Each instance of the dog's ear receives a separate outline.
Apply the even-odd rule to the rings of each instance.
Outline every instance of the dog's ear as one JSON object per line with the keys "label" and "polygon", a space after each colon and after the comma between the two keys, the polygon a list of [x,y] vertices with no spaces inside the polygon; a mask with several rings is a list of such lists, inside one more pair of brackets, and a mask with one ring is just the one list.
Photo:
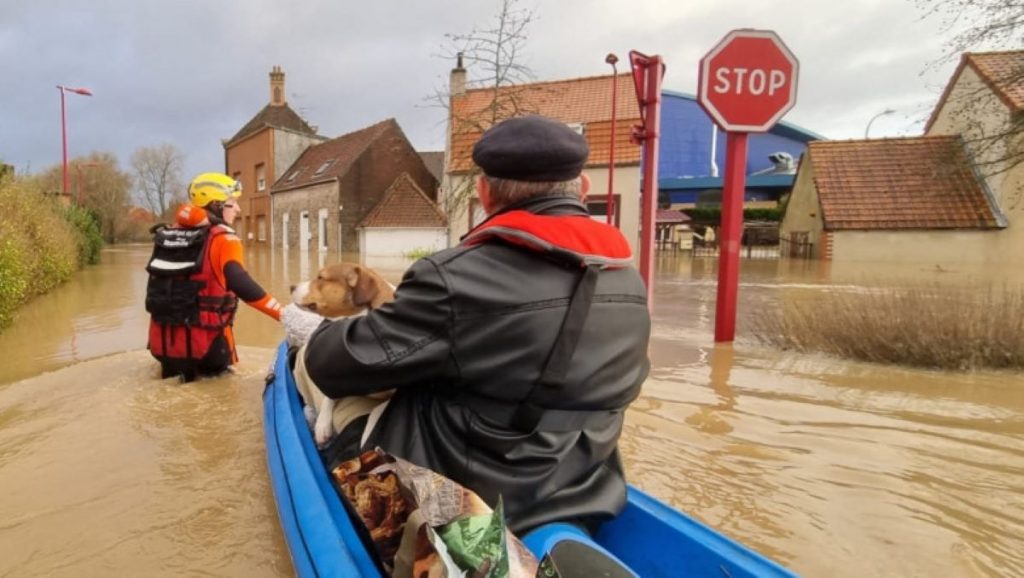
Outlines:
{"label": "dog's ear", "polygon": [[378,283],[365,270],[358,266],[355,266],[347,273],[346,278],[347,283],[352,289],[352,299],[354,305],[365,306],[369,306],[376,297],[379,291]]}

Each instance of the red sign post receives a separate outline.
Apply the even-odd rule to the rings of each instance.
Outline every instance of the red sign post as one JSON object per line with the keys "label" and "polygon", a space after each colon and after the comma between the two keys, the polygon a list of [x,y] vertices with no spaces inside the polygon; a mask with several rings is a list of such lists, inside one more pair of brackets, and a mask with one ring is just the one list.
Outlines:
{"label": "red sign post", "polygon": [[798,61],[773,31],[741,29],[730,32],[701,60],[698,87],[698,102],[721,129],[727,133],[727,146],[722,201],[718,287],[717,292],[715,342],[730,342],[734,340],[738,289],[739,255],[743,225],[742,215],[744,199],[748,132],[767,132],[796,102]]}

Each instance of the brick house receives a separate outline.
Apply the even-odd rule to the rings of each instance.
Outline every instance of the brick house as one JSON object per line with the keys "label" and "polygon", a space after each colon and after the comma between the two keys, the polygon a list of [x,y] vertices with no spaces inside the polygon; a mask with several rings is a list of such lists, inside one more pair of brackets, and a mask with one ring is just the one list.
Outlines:
{"label": "brick house", "polygon": [[251,119],[233,136],[222,143],[225,151],[225,173],[242,182],[243,192],[241,199],[242,213],[240,221],[235,224],[242,239],[253,242],[264,243],[270,238],[271,214],[270,185],[276,181],[280,171],[290,166],[307,147],[326,140],[288,105],[285,96],[285,75],[279,66],[274,66],[270,74],[270,102]]}
{"label": "brick house", "polygon": [[[501,119],[528,114],[539,114],[564,122],[582,133],[590,147],[590,154],[584,168],[591,181],[591,190],[587,200],[592,215],[602,220],[606,214],[610,154],[612,150],[611,133],[613,75],[599,76],[507,86],[496,91],[492,88],[466,89],[466,70],[460,65],[450,72],[450,100],[445,169],[442,185],[442,204],[449,223],[449,242],[454,245],[460,237],[485,218],[473,189],[474,178],[480,173],[471,158],[472,148],[483,132],[492,125],[491,118]],[[637,254],[639,245],[640,146],[629,141],[632,127],[640,123],[640,115],[631,74],[619,74],[615,84],[616,98],[614,157],[615,166],[613,195],[617,223]],[[494,102],[502,103],[504,111],[494,115]]]}
{"label": "brick house", "polygon": [[361,247],[357,227],[384,198],[391,187],[403,173],[432,202],[436,202],[437,182],[394,119],[388,119],[376,124],[309,147],[281,175],[271,189],[273,204],[273,246],[286,248],[297,247],[302,251],[311,250],[361,253]]}

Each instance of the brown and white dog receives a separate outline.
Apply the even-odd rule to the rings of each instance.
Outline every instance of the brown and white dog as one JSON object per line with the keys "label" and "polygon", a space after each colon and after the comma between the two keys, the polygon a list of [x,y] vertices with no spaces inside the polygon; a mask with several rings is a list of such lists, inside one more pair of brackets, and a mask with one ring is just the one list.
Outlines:
{"label": "brown and white dog", "polygon": [[[342,262],[323,267],[313,279],[292,287],[291,295],[293,302],[300,308],[331,320],[336,320],[361,315],[394,299],[394,287],[372,269],[355,263]],[[318,386],[310,379],[303,363],[305,343],[297,358],[295,372],[296,383],[300,394],[315,415],[314,436],[319,447],[325,446],[332,437],[355,419],[370,412],[390,396],[392,392],[385,392],[368,396],[351,396],[335,400],[324,395]]]}

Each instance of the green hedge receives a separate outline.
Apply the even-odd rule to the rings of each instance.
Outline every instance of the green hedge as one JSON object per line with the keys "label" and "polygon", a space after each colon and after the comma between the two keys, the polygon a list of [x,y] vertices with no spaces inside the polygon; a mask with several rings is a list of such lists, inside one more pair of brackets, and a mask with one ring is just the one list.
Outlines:
{"label": "green hedge", "polygon": [[[715,225],[721,222],[721,207],[695,207],[697,208],[683,209],[681,211],[691,217],[692,221],[696,224],[708,224]],[[744,221],[766,221],[779,222],[782,220],[783,212],[782,208],[748,208],[743,210]]]}
{"label": "green hedge", "polygon": [[98,215],[93,211],[72,205],[65,209],[64,217],[73,227],[76,233],[78,250],[78,260],[80,264],[98,264],[100,251],[104,242],[101,234]]}
{"label": "green hedge", "polygon": [[4,179],[0,184],[0,328],[5,328],[11,323],[15,310],[28,299],[51,290],[71,277],[80,266],[98,259],[99,247],[95,243],[94,236],[99,234],[93,218],[80,209],[69,210],[64,208],[54,199],[46,196],[32,183],[18,179]]}

